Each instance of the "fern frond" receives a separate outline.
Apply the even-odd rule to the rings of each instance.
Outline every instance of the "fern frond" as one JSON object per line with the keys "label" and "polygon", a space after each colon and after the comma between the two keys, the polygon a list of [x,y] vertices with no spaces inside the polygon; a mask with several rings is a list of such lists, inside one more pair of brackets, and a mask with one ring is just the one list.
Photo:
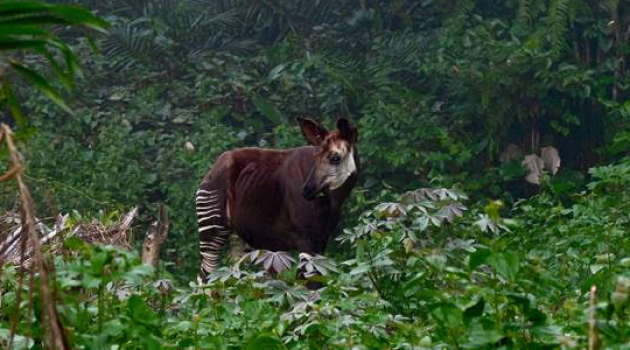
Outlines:
{"label": "fern frond", "polygon": [[146,60],[156,48],[153,42],[153,37],[150,31],[138,27],[133,23],[129,24],[123,25],[112,28],[109,35],[102,41],[102,49],[104,54],[107,59],[111,69],[117,71],[127,70],[140,61]]}
{"label": "fern frond", "polygon": [[474,8],[475,4],[475,0],[459,0],[461,1],[457,2],[456,6],[453,12],[453,17],[456,18],[462,18],[468,15]]}
{"label": "fern frond", "polygon": [[518,7],[516,18],[514,22],[514,28],[518,31],[523,31],[530,28],[534,20],[533,0],[520,0]]}
{"label": "fern frond", "polygon": [[193,28],[201,28],[222,29],[229,28],[235,26],[239,24],[238,13],[236,9],[231,9],[223,12],[213,13],[206,11],[198,16],[195,20],[192,25]]}
{"label": "fern frond", "polygon": [[393,35],[384,39],[376,51],[382,53],[377,61],[383,72],[388,66],[389,73],[397,72],[412,71],[416,69],[421,55],[422,46],[417,36],[410,34],[404,34],[400,35]]}
{"label": "fern frond", "polygon": [[239,23],[237,10],[233,9],[220,13],[213,13],[207,10],[197,14],[200,11],[179,13],[165,20],[166,26],[166,30],[165,35],[174,42],[177,49],[176,51],[180,57],[184,57],[189,60],[193,60],[206,55],[212,52],[229,52],[238,53],[249,52],[254,46],[251,40],[245,41],[238,38],[232,28],[236,27]]}
{"label": "fern frond", "polygon": [[552,55],[555,57],[559,56],[562,50],[566,48],[566,44],[565,35],[569,27],[569,12],[570,0],[552,0],[549,10],[548,16],[549,38]]}
{"label": "fern frond", "polygon": [[446,20],[445,25],[446,29],[450,32],[455,34],[461,32],[468,16],[474,9],[476,0],[459,0],[456,4],[451,16]]}
{"label": "fern frond", "polygon": [[257,41],[246,39],[236,39],[232,37],[228,36],[215,35],[209,38],[203,47],[203,51],[208,52],[222,53],[243,54],[249,53],[259,48]]}

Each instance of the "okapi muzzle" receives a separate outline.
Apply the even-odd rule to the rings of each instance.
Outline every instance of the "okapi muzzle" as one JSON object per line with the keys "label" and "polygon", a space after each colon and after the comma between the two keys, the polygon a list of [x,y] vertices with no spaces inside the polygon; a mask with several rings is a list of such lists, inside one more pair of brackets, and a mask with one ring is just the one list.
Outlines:
{"label": "okapi muzzle", "polygon": [[[306,181],[302,187],[302,195],[305,199],[310,201],[311,200],[316,197],[316,196],[321,189],[319,191],[318,188],[319,187],[312,179],[313,175],[309,175],[309,176]],[[312,174],[314,169],[313,167],[310,173]]]}

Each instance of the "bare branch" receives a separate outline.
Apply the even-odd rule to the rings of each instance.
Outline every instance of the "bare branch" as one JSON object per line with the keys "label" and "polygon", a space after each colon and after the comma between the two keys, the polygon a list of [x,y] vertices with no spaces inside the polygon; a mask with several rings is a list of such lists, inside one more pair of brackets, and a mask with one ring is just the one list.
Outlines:
{"label": "bare branch", "polygon": [[138,207],[136,206],[129,212],[124,216],[119,225],[117,229],[119,233],[119,235],[126,236],[126,232],[130,229],[132,223],[138,213]]}
{"label": "bare branch", "polygon": [[[63,327],[57,313],[52,294],[49,288],[49,283],[48,268],[44,259],[39,239],[35,231],[35,227],[36,223],[35,219],[33,202],[29,191],[22,178],[22,167],[19,153],[12,140],[12,132],[8,125],[1,123],[0,128],[10,153],[13,168],[19,169],[13,176],[17,183],[20,194],[21,204],[22,227],[23,227],[22,233],[26,235],[32,246],[34,252],[35,266],[40,275],[40,284],[41,296],[43,304],[43,319],[47,319],[50,332],[51,342],[51,346],[58,349],[69,349],[68,343],[65,335]],[[13,331],[10,337],[13,338]]]}
{"label": "bare branch", "polygon": [[13,177],[17,173],[22,171],[22,168],[20,167],[14,167],[8,171],[4,174],[0,176],[0,182],[3,182]]}
{"label": "bare branch", "polygon": [[147,264],[152,266],[157,270],[161,246],[167,238],[169,226],[168,215],[166,208],[162,203],[159,208],[159,219],[153,223],[150,227],[143,243],[142,254],[142,260],[143,264]]}

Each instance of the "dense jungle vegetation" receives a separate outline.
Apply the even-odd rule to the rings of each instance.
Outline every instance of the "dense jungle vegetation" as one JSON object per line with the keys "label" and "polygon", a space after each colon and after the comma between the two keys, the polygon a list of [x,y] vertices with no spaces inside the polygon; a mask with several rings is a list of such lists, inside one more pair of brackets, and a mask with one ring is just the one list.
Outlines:
{"label": "dense jungle vegetation", "polygon": [[[0,0],[0,103],[22,158],[0,136],[0,258],[0,348],[156,349],[161,348],[350,348],[354,349],[485,348],[627,348],[630,335],[630,3],[619,0],[79,0],[38,2]],[[346,116],[359,126],[360,182],[345,205],[343,222],[326,255],[300,264],[326,287],[312,292],[297,278],[295,253],[256,251],[225,262],[206,288],[198,288],[194,280],[200,263],[193,193],[216,157],[228,149],[244,146],[286,148],[305,144],[294,118],[305,115],[331,126],[337,117]],[[63,239],[42,246],[42,255],[25,243],[19,265],[3,254],[20,223],[28,229],[29,202],[17,174],[30,191],[39,223],[35,234],[60,233]],[[163,203],[169,213],[168,235],[156,269],[142,263],[139,252],[144,236]],[[131,229],[122,229],[125,214],[137,205],[140,212]],[[123,240],[98,241],[107,232],[122,232]],[[91,239],[75,234],[90,231]]]}

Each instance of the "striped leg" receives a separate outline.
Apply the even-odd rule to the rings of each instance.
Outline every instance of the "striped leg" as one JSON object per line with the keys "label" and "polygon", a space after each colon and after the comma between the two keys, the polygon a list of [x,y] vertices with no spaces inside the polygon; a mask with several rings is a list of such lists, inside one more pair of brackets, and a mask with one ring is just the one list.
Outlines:
{"label": "striped leg", "polygon": [[198,220],[200,240],[201,267],[198,279],[199,284],[207,282],[207,275],[219,267],[222,252],[230,233],[227,223],[225,212],[225,199],[220,191],[210,189],[209,183],[204,182],[196,194],[196,208]]}

